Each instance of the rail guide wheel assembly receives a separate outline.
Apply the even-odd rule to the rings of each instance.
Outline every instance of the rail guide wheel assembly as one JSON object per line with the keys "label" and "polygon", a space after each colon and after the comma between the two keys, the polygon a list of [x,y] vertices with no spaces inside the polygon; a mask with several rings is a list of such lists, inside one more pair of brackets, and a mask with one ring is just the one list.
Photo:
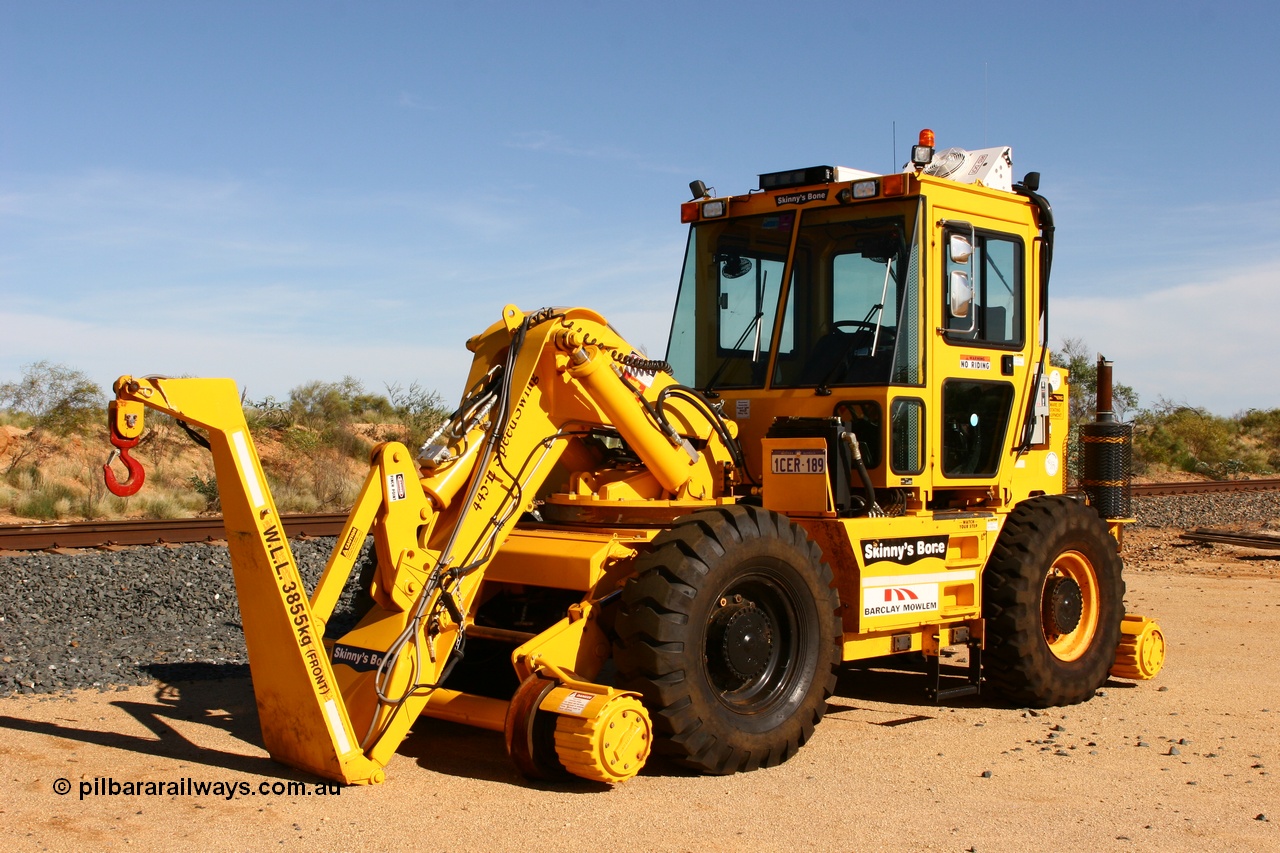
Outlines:
{"label": "rail guide wheel assembly", "polygon": [[1126,614],[1121,625],[1121,636],[1110,676],[1134,680],[1148,680],[1155,677],[1164,665],[1166,646],[1162,631],[1153,619],[1135,614]]}
{"label": "rail guide wheel assembly", "polygon": [[[612,696],[596,696],[566,687],[551,691],[542,707],[573,708],[584,702],[583,715],[559,713],[556,720],[555,741],[556,753],[562,765],[574,775],[599,782],[615,784],[635,776],[643,766],[650,753],[652,742],[652,725],[647,712],[636,695],[614,691]],[[587,709],[596,704],[594,714]]]}
{"label": "rail guide wheel assembly", "polygon": [[528,678],[517,691],[509,707],[505,728],[507,750],[522,773],[533,778],[562,779],[568,774],[607,784],[615,784],[630,779],[642,769],[652,749],[653,733],[651,720],[638,694],[576,680],[566,673],[557,671],[554,678],[548,673],[536,673]]}

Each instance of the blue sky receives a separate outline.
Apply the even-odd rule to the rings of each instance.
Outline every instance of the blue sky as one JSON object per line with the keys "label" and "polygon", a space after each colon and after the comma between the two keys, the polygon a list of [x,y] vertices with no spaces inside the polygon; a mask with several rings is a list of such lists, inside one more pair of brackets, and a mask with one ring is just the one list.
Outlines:
{"label": "blue sky", "polygon": [[899,166],[919,127],[933,127],[940,147],[1011,144],[1016,174],[1038,169],[1059,223],[1050,335],[1083,339],[1116,361],[1117,379],[1134,386],[1147,404],[1161,397],[1218,411],[1279,407],[1280,171],[1276,166],[1279,11],[1271,4],[646,3],[0,2],[0,382],[15,378],[24,364],[45,358],[85,370],[105,386],[121,372],[234,376],[255,399],[313,380],[356,376],[371,390],[416,381],[456,400],[469,362],[463,341],[496,320],[503,304],[592,306],[653,355],[663,353],[685,237],[677,211],[695,177],[729,195],[754,188],[757,173],[826,162],[883,172]]}

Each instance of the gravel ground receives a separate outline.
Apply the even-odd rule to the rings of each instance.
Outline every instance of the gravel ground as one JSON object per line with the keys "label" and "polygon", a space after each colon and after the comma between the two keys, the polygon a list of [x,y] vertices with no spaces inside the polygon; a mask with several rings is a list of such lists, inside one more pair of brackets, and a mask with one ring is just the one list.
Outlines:
{"label": "gravel ground", "polygon": [[1138,527],[1155,528],[1171,527],[1186,530],[1202,527],[1266,526],[1280,521],[1280,491],[1251,492],[1199,495],[1146,497],[1133,500]]}
{"label": "gravel ground", "polygon": [[[109,552],[87,550],[70,554],[36,553],[0,558],[0,579],[12,592],[0,598],[0,696],[148,684],[152,682],[247,675],[247,660],[227,548],[215,543],[164,547],[141,547]],[[1230,495],[1153,497],[1134,500],[1138,528],[1262,525],[1280,518],[1280,491]],[[305,580],[312,589],[334,545],[332,537],[293,541],[292,546]],[[351,585],[334,613],[336,625],[350,612]]]}
{"label": "gravel ground", "polygon": [[[481,850],[639,849],[660,851],[931,850],[1197,851],[1280,850],[1280,789],[1271,772],[1280,760],[1280,662],[1270,646],[1280,627],[1280,554],[1179,542],[1176,527],[1262,525],[1280,517],[1280,493],[1235,496],[1147,498],[1135,502],[1139,525],[1126,536],[1127,609],[1158,618],[1170,643],[1168,665],[1154,683],[1110,682],[1084,705],[1040,711],[1010,708],[981,695],[937,706],[925,701],[920,675],[847,666],[815,737],[793,758],[776,768],[726,777],[698,777],[653,760],[638,778],[611,789],[579,781],[535,785],[517,775],[497,733],[423,718],[391,758],[385,785],[309,795],[316,778],[272,762],[263,750],[226,548],[213,545],[0,557],[0,577],[10,586],[0,605],[0,771],[0,808],[10,849],[375,849],[423,846]],[[333,540],[295,541],[294,551],[309,583],[318,578]],[[108,783],[171,785],[187,784],[177,795],[111,794]],[[222,784],[243,794],[199,796],[197,785]],[[304,786],[278,793],[285,781]]]}
{"label": "gravel ground", "polygon": [[311,792],[318,779],[272,762],[264,750],[248,677],[0,699],[0,813],[7,850],[280,850],[447,849],[473,851],[641,850],[646,851],[924,851],[1010,853],[1033,850],[1225,853],[1280,850],[1280,665],[1272,639],[1280,630],[1280,578],[1186,572],[1134,571],[1126,600],[1135,611],[1158,617],[1170,643],[1168,666],[1153,683],[1109,682],[1086,704],[1040,711],[1011,708],[982,695],[937,706],[927,701],[920,674],[846,667],[815,736],[795,756],[778,767],[724,777],[696,776],[652,760],[637,778],[611,789],[581,781],[534,784],[520,777],[505,752],[502,734],[423,718],[390,758],[384,785]]}
{"label": "gravel ground", "polygon": [[[0,598],[0,696],[146,684],[153,682],[248,675],[248,664],[229,554],[224,544],[193,544],[167,547],[137,547],[114,551],[86,550],[68,554],[36,553],[0,558],[0,580],[10,592]],[[332,537],[291,541],[294,554],[308,587],[313,589],[335,544]],[[355,586],[349,584],[330,624],[335,629],[349,613]]]}

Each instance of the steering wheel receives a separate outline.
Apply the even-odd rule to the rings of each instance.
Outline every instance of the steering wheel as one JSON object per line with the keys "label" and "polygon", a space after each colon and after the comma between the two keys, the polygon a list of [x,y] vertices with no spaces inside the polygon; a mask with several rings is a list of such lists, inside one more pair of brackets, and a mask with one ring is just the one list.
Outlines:
{"label": "steering wheel", "polygon": [[866,321],[858,320],[843,320],[833,322],[831,325],[832,330],[840,329],[845,327],[860,329],[874,333],[877,324]]}
{"label": "steering wheel", "polygon": [[[866,332],[874,337],[877,328],[876,324],[868,321],[860,320],[842,320],[831,323],[832,334],[836,334],[838,330],[849,328],[857,330],[851,334]],[[876,350],[881,350],[893,344],[896,338],[896,328],[883,325],[879,327],[879,342]],[[840,332],[840,334],[850,334],[847,332]]]}

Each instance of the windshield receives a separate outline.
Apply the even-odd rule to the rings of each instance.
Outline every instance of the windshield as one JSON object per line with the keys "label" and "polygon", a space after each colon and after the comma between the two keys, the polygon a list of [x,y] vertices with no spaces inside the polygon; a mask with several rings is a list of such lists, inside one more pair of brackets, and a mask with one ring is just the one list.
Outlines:
{"label": "windshield", "polygon": [[792,331],[796,344],[791,354],[779,353],[774,376],[774,385],[827,387],[834,385],[913,383],[919,382],[918,258],[913,237],[914,216],[904,211],[892,216],[866,216],[875,208],[820,208],[805,213],[797,245],[798,265],[795,310],[787,312],[783,329]]}
{"label": "windshield", "polygon": [[[764,387],[785,263],[795,219],[794,210],[777,214],[698,224],[691,231],[667,356],[679,381],[699,388]],[[789,352],[793,347],[790,333],[783,333],[782,349]]]}
{"label": "windshield", "polygon": [[699,223],[691,229],[666,359],[681,382],[701,389],[765,387],[786,257],[799,216],[800,228],[779,340],[772,384],[776,386],[813,386],[904,383],[917,384],[921,377],[920,362],[918,254],[914,238],[916,202],[826,208]]}

